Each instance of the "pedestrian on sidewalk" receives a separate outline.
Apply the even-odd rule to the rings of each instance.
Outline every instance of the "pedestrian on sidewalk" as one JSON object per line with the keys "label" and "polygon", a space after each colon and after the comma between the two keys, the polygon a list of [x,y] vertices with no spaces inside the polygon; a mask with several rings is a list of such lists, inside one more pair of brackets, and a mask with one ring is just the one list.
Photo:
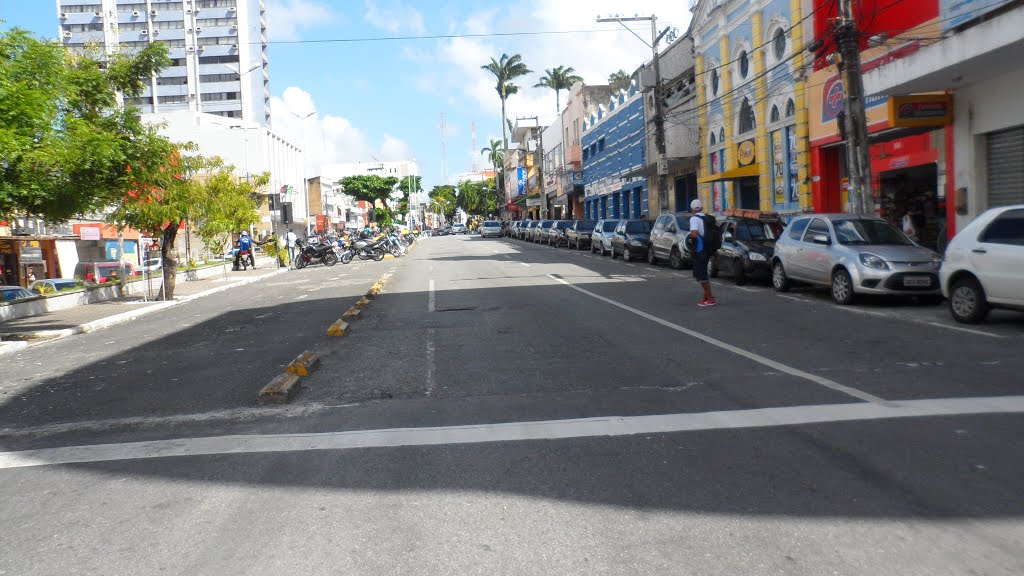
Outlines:
{"label": "pedestrian on sidewalk", "polygon": [[694,278],[703,287],[703,299],[697,305],[703,307],[715,306],[716,302],[712,293],[708,271],[711,251],[705,240],[706,236],[703,208],[701,200],[696,199],[691,202],[690,234],[687,243],[691,248],[694,256],[693,271]]}
{"label": "pedestrian on sidewalk", "polygon": [[294,231],[288,230],[285,236],[289,260],[289,265],[290,267],[294,266],[296,248],[297,236]]}

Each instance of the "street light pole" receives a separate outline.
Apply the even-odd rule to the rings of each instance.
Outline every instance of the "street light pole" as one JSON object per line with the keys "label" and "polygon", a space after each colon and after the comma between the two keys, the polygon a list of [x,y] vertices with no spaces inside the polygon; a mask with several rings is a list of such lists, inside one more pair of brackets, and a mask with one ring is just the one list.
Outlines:
{"label": "street light pole", "polygon": [[[304,156],[302,169],[304,189],[305,201],[304,200],[306,227],[306,235],[309,236],[310,226],[309,193],[308,174],[305,157]],[[316,114],[315,110],[301,116],[290,111],[288,113],[302,121],[303,131],[303,155],[307,154],[306,120]],[[323,211],[322,196],[321,197],[321,211]]]}

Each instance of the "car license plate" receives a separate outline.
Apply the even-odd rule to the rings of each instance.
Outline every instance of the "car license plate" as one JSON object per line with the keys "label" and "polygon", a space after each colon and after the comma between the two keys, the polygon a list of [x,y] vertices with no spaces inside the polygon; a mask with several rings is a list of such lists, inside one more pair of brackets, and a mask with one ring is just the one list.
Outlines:
{"label": "car license plate", "polygon": [[903,280],[904,286],[911,287],[929,287],[931,284],[931,278],[927,276],[906,276]]}

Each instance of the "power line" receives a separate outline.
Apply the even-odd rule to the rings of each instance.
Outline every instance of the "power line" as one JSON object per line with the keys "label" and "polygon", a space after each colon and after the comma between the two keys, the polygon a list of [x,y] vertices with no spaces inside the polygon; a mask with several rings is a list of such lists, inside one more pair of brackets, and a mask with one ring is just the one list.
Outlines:
{"label": "power line", "polygon": [[[291,45],[300,44],[350,43],[419,40],[502,37],[575,34],[590,33],[622,33],[623,30],[611,28],[603,29],[559,30],[535,31],[509,32],[450,34],[428,35],[393,36],[350,38],[307,39],[297,40],[269,40],[267,44]],[[252,44],[261,44],[264,42],[253,42]]]}

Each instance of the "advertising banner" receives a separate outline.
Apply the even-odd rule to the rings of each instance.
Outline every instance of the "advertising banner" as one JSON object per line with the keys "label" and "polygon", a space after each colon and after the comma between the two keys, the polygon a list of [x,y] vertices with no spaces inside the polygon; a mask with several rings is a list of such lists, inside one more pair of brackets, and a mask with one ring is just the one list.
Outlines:
{"label": "advertising banner", "polygon": [[786,200],[786,175],[788,171],[788,166],[786,166],[786,146],[784,142],[782,129],[771,132],[772,172],[772,184],[774,192],[774,204],[785,204]]}
{"label": "advertising banner", "polygon": [[1007,2],[1001,2],[990,0],[940,0],[940,20],[943,32],[957,28],[987,13],[1005,6]]}
{"label": "advertising banner", "polygon": [[526,194],[527,190],[527,168],[523,167],[516,168],[517,188],[517,195],[522,195]]}

